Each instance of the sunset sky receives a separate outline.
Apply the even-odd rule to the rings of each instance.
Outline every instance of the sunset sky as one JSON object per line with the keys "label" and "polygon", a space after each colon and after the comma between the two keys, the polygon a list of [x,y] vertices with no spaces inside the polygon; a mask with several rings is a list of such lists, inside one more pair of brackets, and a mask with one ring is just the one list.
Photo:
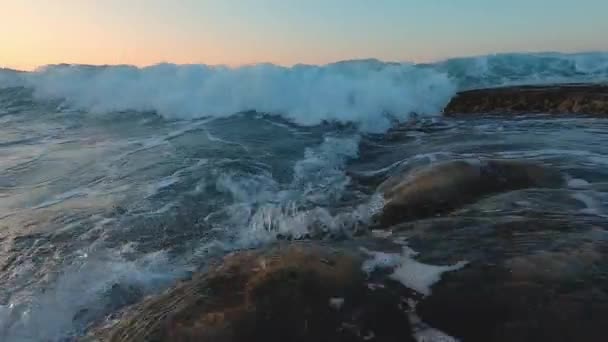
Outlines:
{"label": "sunset sky", "polygon": [[282,64],[307,63],[316,64],[354,58],[376,58],[387,60],[429,61],[456,56],[522,51],[572,51],[608,50],[608,0],[288,0],[0,0],[0,66],[21,69],[32,69],[40,65],[62,63],[149,65],[160,62],[221,64],[236,65],[263,62]]}

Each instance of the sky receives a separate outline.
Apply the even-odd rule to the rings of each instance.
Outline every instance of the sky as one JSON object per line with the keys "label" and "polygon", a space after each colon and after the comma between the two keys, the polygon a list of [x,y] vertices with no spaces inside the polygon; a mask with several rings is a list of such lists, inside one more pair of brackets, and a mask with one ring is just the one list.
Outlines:
{"label": "sky", "polygon": [[0,0],[0,67],[30,70],[42,65],[59,63],[148,65],[163,62],[183,64],[195,63],[237,65],[265,62],[287,65],[299,63],[320,64],[349,59],[376,58],[383,60],[425,62],[452,57],[507,52],[552,51],[572,52],[587,51],[608,51],[608,0],[306,0]]}

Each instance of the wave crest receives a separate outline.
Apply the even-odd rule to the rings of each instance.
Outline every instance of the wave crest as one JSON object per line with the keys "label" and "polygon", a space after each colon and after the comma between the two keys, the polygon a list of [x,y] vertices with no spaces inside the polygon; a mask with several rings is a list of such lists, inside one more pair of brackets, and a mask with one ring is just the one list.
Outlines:
{"label": "wave crest", "polygon": [[142,68],[131,66],[103,66],[61,65],[44,67],[34,72],[20,73],[8,70],[0,70],[0,88],[22,86],[34,89],[34,96],[40,99],[63,99],[68,107],[96,113],[138,111],[155,112],[168,119],[190,119],[204,117],[221,117],[247,111],[254,111],[279,115],[299,125],[315,125],[325,122],[354,123],[367,132],[384,132],[394,123],[406,120],[414,113],[421,115],[437,115],[458,90],[472,88],[519,84],[569,82],[595,82],[608,80],[608,52],[573,54],[544,53],[534,54],[506,54],[452,59],[433,64],[387,63],[376,60],[347,61],[320,66],[298,65],[291,67],[263,64],[233,68],[221,66],[161,64]]}

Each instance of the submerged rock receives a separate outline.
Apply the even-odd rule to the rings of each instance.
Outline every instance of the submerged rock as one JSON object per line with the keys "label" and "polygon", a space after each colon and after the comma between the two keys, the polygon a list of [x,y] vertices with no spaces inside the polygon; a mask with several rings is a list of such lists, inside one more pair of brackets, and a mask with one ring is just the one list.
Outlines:
{"label": "submerged rock", "polygon": [[537,113],[554,114],[579,114],[608,116],[608,85],[586,84],[565,84],[563,85],[531,86],[520,86],[463,91],[453,98],[443,112],[447,115],[470,114],[485,114],[508,115]]}
{"label": "submerged rock", "polygon": [[266,341],[368,341],[413,341],[413,334],[407,312],[403,310],[402,295],[408,291],[400,285],[375,287],[367,286],[367,275],[362,269],[364,256],[356,250],[352,252],[322,246],[299,243],[285,247],[278,247],[263,251],[240,252],[226,257],[222,264],[207,272],[181,284],[161,295],[150,298],[134,308],[127,310],[114,326],[98,330],[93,334],[96,340],[107,341]]}
{"label": "submerged rock", "polygon": [[380,225],[385,227],[409,220],[433,216],[451,211],[488,195],[513,190],[535,187],[553,187],[561,185],[563,181],[561,174],[556,170],[534,163],[519,161],[495,160],[457,160],[438,164],[410,173],[394,176],[380,185],[379,190],[384,194],[385,204],[377,219]]}

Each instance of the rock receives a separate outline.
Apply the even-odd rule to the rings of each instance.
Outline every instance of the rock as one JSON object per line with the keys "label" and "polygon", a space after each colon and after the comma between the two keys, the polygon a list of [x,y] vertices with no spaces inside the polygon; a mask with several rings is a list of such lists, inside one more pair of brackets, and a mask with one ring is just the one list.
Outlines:
{"label": "rock", "polygon": [[561,280],[574,274],[592,262],[597,262],[598,255],[606,255],[606,250],[598,249],[606,235],[604,227],[608,227],[608,220],[601,218],[586,220],[566,214],[560,217],[533,218],[516,216],[492,217],[469,217],[449,216],[412,221],[391,227],[390,231],[392,240],[406,240],[409,247],[421,254],[416,259],[424,263],[445,265],[465,260],[474,265],[478,263],[493,264],[503,264],[511,271],[513,276],[521,274],[525,277],[549,281]]}
{"label": "rock", "polygon": [[302,243],[273,248],[263,251],[239,252],[226,257],[220,265],[181,284],[161,295],[149,298],[142,303],[126,311],[114,326],[98,329],[92,333],[94,340],[109,341],[194,341],[233,342],[242,341],[364,341],[373,335],[373,341],[413,341],[412,332],[407,313],[401,308],[403,291],[408,291],[399,285],[371,289],[366,282],[367,275],[362,270],[363,255],[357,250],[349,252],[344,250]]}
{"label": "rock", "polygon": [[[434,287],[432,296],[426,298],[417,306],[417,312],[424,321],[454,337],[466,342],[508,342],[512,341],[525,342],[548,341],[559,342],[582,341],[605,341],[605,319],[608,315],[608,289],[604,280],[596,275],[579,274],[569,282],[565,281],[541,281],[534,278],[525,278],[523,273],[514,275],[505,267],[478,264],[474,267],[469,267],[459,272],[447,274],[442,282]],[[581,262],[576,255],[571,253],[572,263]]]}
{"label": "rock", "polygon": [[519,161],[493,160],[456,160],[438,164],[410,173],[392,177],[379,186],[379,190],[384,194],[385,204],[377,219],[378,223],[385,227],[409,220],[418,219],[448,212],[475,201],[485,196],[507,191],[533,187],[554,187],[563,184],[563,178],[559,172],[539,164]]}
{"label": "rock", "polygon": [[569,279],[574,279],[591,265],[602,260],[602,254],[598,249],[599,245],[596,243],[584,243],[576,248],[556,251],[549,251],[543,250],[530,255],[523,255],[514,257],[505,261],[505,267],[509,269],[514,280],[544,280],[553,282],[558,281],[566,281]]}
{"label": "rock", "polygon": [[448,115],[471,114],[509,115],[537,113],[554,114],[582,114],[600,116],[608,116],[608,85],[592,84],[565,84],[561,85],[533,86],[520,86],[462,91],[454,97],[444,110],[444,114]]}
{"label": "rock", "polygon": [[558,217],[549,216],[541,218],[507,217],[462,217],[454,216],[414,221],[402,224],[402,230],[391,230],[393,239],[406,238],[409,246],[420,253],[419,261],[434,264],[444,264],[466,259],[470,263],[461,270],[444,274],[441,281],[433,286],[432,294],[417,304],[417,313],[424,322],[462,341],[504,342],[569,341],[605,341],[605,319],[608,315],[608,246],[606,218],[592,218],[588,221],[569,215]]}

